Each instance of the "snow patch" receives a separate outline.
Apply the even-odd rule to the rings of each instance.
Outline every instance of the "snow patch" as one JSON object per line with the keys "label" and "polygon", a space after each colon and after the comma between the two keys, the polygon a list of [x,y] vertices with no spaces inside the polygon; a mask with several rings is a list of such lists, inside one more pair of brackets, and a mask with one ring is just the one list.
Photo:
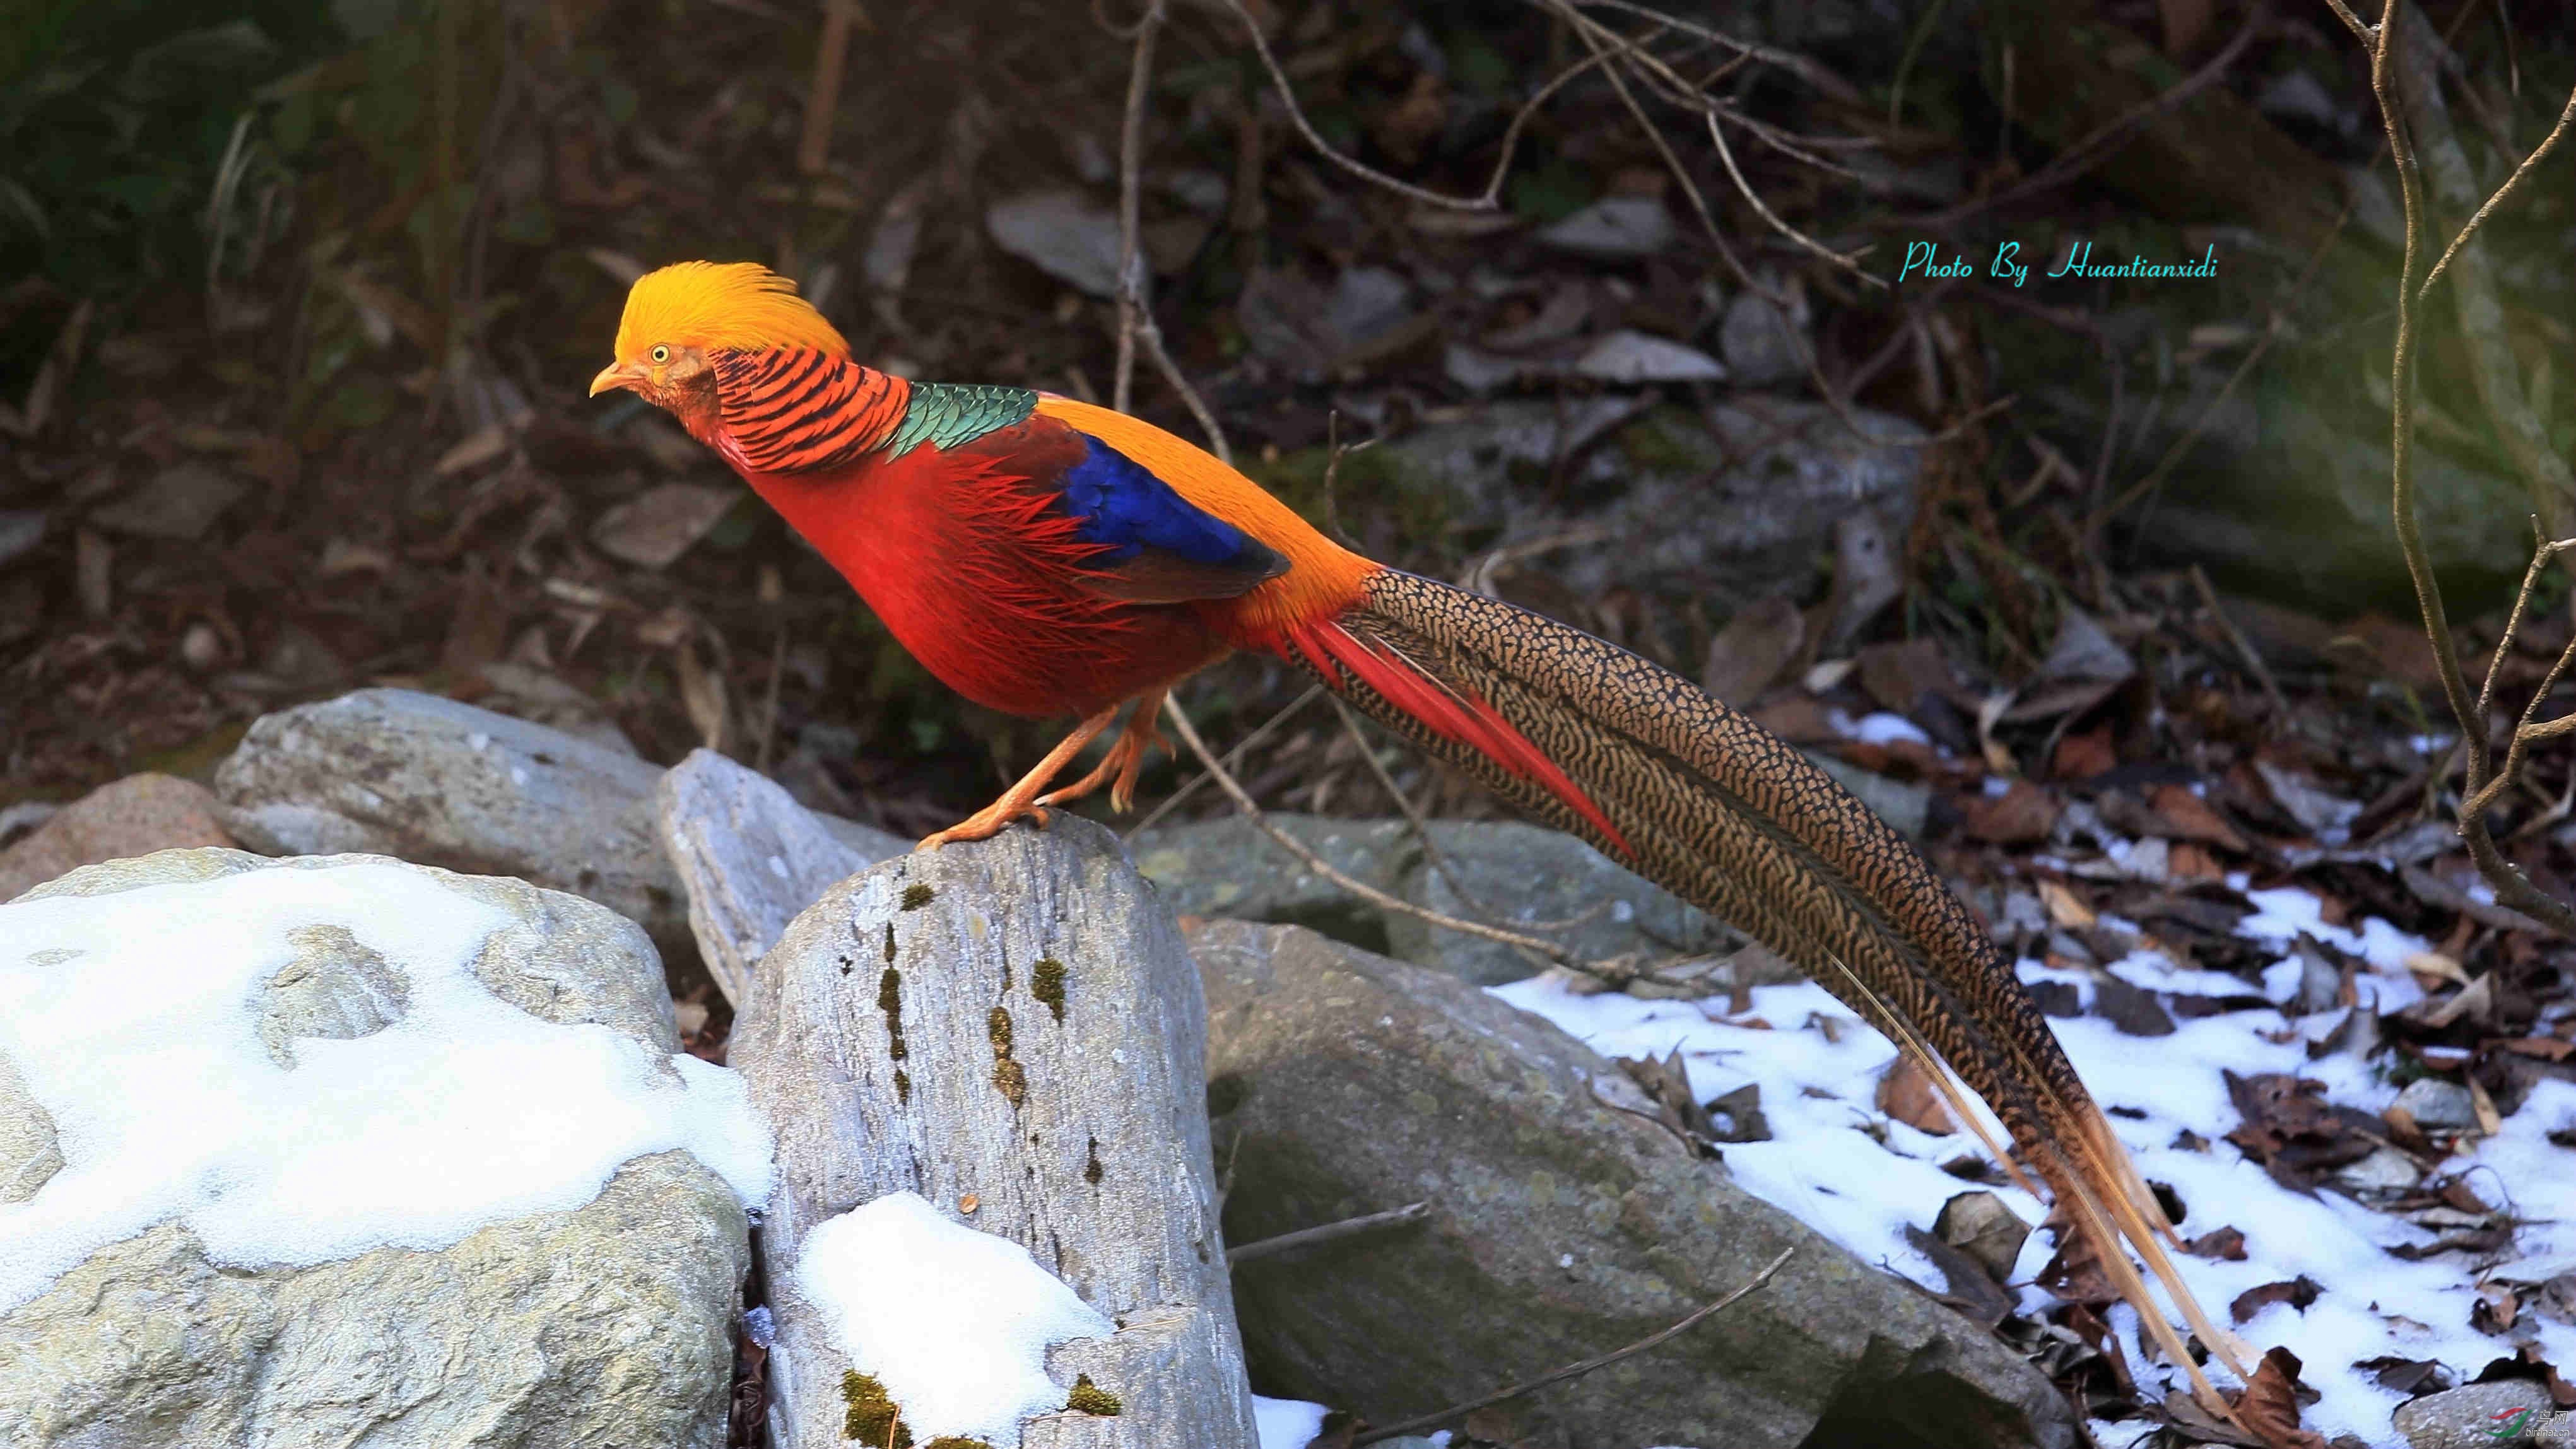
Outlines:
{"label": "snow patch", "polygon": [[1108,1336],[1115,1326],[1015,1242],[953,1222],[916,1192],[891,1193],[817,1225],[805,1237],[797,1270],[798,1288],[820,1311],[828,1339],[857,1369],[878,1379],[918,1443],[950,1435],[986,1439],[999,1449],[1017,1449],[1023,1419],[1064,1409],[1068,1392],[1045,1372],[1046,1350],[1064,1340]]}
{"label": "snow patch", "polygon": [[[0,1049],[54,1122],[64,1166],[27,1202],[0,1206],[0,1313],[28,1301],[89,1254],[167,1221],[185,1225],[216,1262],[243,1267],[320,1264],[388,1246],[440,1250],[495,1222],[583,1206],[632,1158],[683,1148],[721,1175],[746,1204],[765,1201],[772,1183],[771,1139],[736,1074],[687,1056],[664,1056],[601,1024],[553,1025],[502,1001],[472,975],[472,963],[507,914],[436,877],[394,863],[359,861],[318,868],[280,868],[123,891],[106,898],[50,897],[0,907]],[[272,1059],[258,1032],[267,983],[308,948],[293,938],[319,926],[344,931],[403,980],[408,999],[395,1021],[356,1039],[296,1038],[290,1068]]]}
{"label": "snow patch", "polygon": [[[2147,1179],[2172,1185],[2189,1211],[2179,1230],[2188,1238],[2230,1224],[2245,1233],[2246,1260],[2231,1262],[2176,1255],[2177,1268],[2205,1308],[2225,1321],[2230,1302],[2252,1287],[2308,1275],[2325,1288],[2304,1314],[2284,1302],[2267,1306],[2241,1329],[2256,1346],[2287,1345],[2323,1398],[2305,1411],[2308,1428],[2385,1443],[2399,1396],[2355,1364],[2382,1355],[2443,1361],[2463,1381],[2514,1346],[2468,1326],[2476,1298],[2474,1265],[2450,1255],[2407,1263],[2386,1248],[2429,1241],[2434,1235],[2327,1191],[2312,1199],[2282,1187],[2223,1138],[2239,1121],[2221,1074],[2294,1073],[2325,1082],[2329,1100],[2376,1112],[2397,1092],[2351,1052],[2308,1061],[2304,1035],[2275,1044],[2260,1033],[2283,1025],[2278,1013],[2252,1010],[2178,1021],[2171,1036],[2131,1038],[2100,1018],[2053,1019],[2050,1023]],[[1743,1016],[1726,1016],[1727,1001],[1646,1001],[1613,992],[1581,997],[1542,977],[1492,989],[1493,995],[1548,1019],[1606,1055],[1661,1058],[1678,1048],[1699,1101],[1757,1082],[1773,1141],[1725,1145],[1724,1163],[1737,1182],[1872,1263],[1939,1290],[1940,1272],[1904,1240],[1907,1225],[1928,1229],[1945,1199],[1972,1188],[1937,1165],[1977,1148],[1967,1134],[1933,1138],[1873,1110],[1875,1088],[1895,1050],[1816,984],[1755,987]],[[2451,1171],[2473,1171],[2482,1196],[2543,1219],[2563,1199],[2572,1159],[2546,1133],[2576,1124],[2576,1083],[2544,1082],[2495,1136],[2450,1162]],[[2356,932],[2325,925],[2305,890],[2254,892],[2263,916],[2247,918],[2245,934],[2286,944],[2302,930],[2381,964],[2423,947],[2375,919]],[[2136,955],[2114,966],[2120,976],[2154,989],[2251,994],[2244,982]],[[2137,1318],[2121,1308],[2112,1317],[2138,1381],[2175,1391],[2178,1376],[2140,1351]],[[2516,1239],[2519,1253],[2536,1259],[2576,1250],[2576,1222],[2527,1222]],[[2032,1233],[2015,1271],[2027,1305],[2050,1301],[2030,1280],[2054,1250],[2047,1234]],[[2544,1357],[2576,1363],[2576,1329],[2525,1315]],[[2416,997],[2403,971],[2373,978],[2384,1011]],[[2042,1221],[2043,1205],[2008,1184],[1988,1187],[2029,1224]],[[2024,961],[2021,979],[2083,981],[2084,975]]]}

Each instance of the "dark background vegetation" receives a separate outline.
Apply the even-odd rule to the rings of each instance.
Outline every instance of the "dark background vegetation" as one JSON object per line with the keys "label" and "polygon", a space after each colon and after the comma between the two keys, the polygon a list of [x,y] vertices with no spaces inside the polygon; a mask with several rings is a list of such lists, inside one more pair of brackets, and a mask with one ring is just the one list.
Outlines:
{"label": "dark background vegetation", "polygon": [[[259,711],[376,680],[489,696],[492,663],[538,668],[659,760],[715,735],[838,808],[922,830],[974,803],[1045,733],[963,707],[921,674],[826,569],[747,496],[668,569],[623,565],[590,542],[602,512],[670,476],[722,480],[622,400],[588,401],[632,268],[693,256],[759,259],[800,278],[866,357],[923,375],[1106,393],[1114,311],[994,246],[981,220],[992,199],[1050,183],[1110,196],[1128,47],[1085,5],[866,0],[822,170],[797,166],[822,13],[789,0],[266,0],[232,6],[15,0],[0,52],[0,388],[20,417],[0,469],[0,508],[41,518],[39,540],[0,565],[0,799],[58,799],[146,765],[200,772]],[[1820,367],[1869,406],[1960,433],[1936,452],[1905,562],[1905,596],[1871,638],[1933,637],[1969,673],[2009,686],[2046,655],[2061,604],[2202,561],[2228,590],[2283,605],[2317,686],[2407,728],[2414,697],[2335,670],[2334,638],[2381,666],[2404,652],[2406,593],[2384,530],[2316,503],[2383,493],[2391,237],[2384,205],[2342,209],[2342,172],[2388,174],[2362,52],[2321,5],[2271,6],[2219,82],[2170,126],[2062,183],[2015,195],[2099,115],[2101,57],[2142,96],[2179,82],[2250,23],[2240,3],[1853,0],[1829,6],[1688,6],[1677,12],[1802,50],[1842,89],[1756,65],[1727,82],[1738,105],[1793,130],[1868,139],[1869,185],[1747,147],[1752,178],[1778,211],[1890,276],[1911,239],[1981,262],[2008,238],[2038,263],[2085,236],[2106,256],[2222,254],[2214,283],[1872,289],[1771,239],[1683,118],[1661,117],[1725,227],[1812,298]],[[1324,278],[1356,265],[1548,271],[1519,233],[1459,238],[1410,225],[1411,205],[1324,164],[1290,128],[1229,11],[1177,6],[1150,94],[1145,222],[1163,231],[1156,313],[1257,475],[1316,509],[1328,414],[1380,433],[1478,401],[1442,376],[1440,341],[1509,323],[1528,303],[1449,295],[1412,344],[1306,377],[1249,349],[1235,303],[1265,268]],[[1278,0],[1258,6],[1321,133],[1366,161],[1432,187],[1475,191],[1517,99],[1574,55],[1563,26],[1534,4]],[[2439,0],[2428,8],[2494,120],[2461,127],[2490,186],[2545,127],[2575,70],[2564,7]],[[1502,193],[1512,217],[1542,222],[1621,189],[1671,190],[1660,152],[1594,76],[1538,113]],[[2568,361],[2568,168],[2559,164],[2491,233],[2511,287],[2513,338],[2543,400]],[[1359,455],[1342,481],[1340,522],[1388,559],[1445,575],[1504,540],[1446,526],[1441,505]],[[1711,250],[1689,234],[1676,251],[1616,271],[1629,325],[1705,342]],[[2508,477],[2437,307],[2426,365],[2432,447],[2480,487]],[[2496,607],[2525,550],[2527,504],[2511,483],[2469,500],[2468,542],[2445,556],[2471,615]],[[2277,314],[2283,329],[2213,426],[2151,489],[2129,498]],[[1733,599],[1627,631],[1693,674]],[[1242,664],[1207,687],[1216,725],[1285,697],[1293,682]],[[1352,810],[1386,803],[1344,757],[1286,776]],[[895,211],[920,220],[908,271],[892,286],[867,266]],[[1229,183],[1220,213],[1194,214],[1159,183],[1187,171]],[[2277,517],[2192,509],[2194,492],[2279,492]],[[1188,434],[1188,416],[1147,370],[1137,408]],[[99,527],[97,512],[139,497],[173,527]],[[2254,102],[2295,75],[2318,100],[2306,116]],[[1601,626],[1597,600],[1543,600]],[[2072,466],[2030,487],[2046,449]]]}

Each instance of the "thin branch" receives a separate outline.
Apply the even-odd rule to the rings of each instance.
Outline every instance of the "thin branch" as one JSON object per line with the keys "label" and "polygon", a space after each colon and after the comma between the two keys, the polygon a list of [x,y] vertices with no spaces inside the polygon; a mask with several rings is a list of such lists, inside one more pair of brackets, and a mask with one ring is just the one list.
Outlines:
{"label": "thin branch", "polygon": [[1327,696],[1349,737],[1354,743],[1378,784],[1390,795],[1423,848],[1429,865],[1445,880],[1461,902],[1481,915],[1491,912],[1466,885],[1432,835],[1429,823],[1416,803],[1403,791],[1378,758],[1359,724],[1358,717],[1338,695]]}
{"label": "thin branch", "polygon": [[[1245,754],[1272,734],[1282,725],[1325,691],[1321,684],[1310,684],[1301,694],[1244,737],[1225,756],[1227,767],[1231,769],[1239,766]],[[1132,842],[1141,832],[1159,822],[1198,789],[1212,781],[1214,777],[1204,771],[1186,782],[1122,835],[1122,843]]]}
{"label": "thin branch", "polygon": [[1134,49],[1121,133],[1120,202],[1120,264],[1118,294],[1118,329],[1111,409],[1123,413],[1130,411],[1138,314],[1146,308],[1147,270],[1142,261],[1140,243],[1142,132],[1156,40],[1165,18],[1165,0],[1152,0],[1134,28]]}
{"label": "thin branch", "polygon": [[[2400,101],[2394,41],[2403,24],[2382,24],[2373,31],[2371,80],[2400,179],[2405,231],[2398,290],[2391,381],[2392,511],[2402,555],[2415,590],[2445,698],[2461,728],[2461,746],[2467,759],[2466,794],[2473,799],[2487,786],[2490,757],[2484,718],[2475,709],[2458,662],[2439,584],[2433,573],[2417,513],[2412,446],[2416,353],[2418,348],[2416,273],[2423,247],[2424,213],[2423,179]],[[2576,937],[2576,911],[2539,889],[2502,856],[2480,816],[2462,814],[2458,829],[2480,874],[2495,891],[2499,903],[2528,914],[2564,936]],[[2401,21],[2397,0],[2392,0],[2388,20]]]}
{"label": "thin branch", "polygon": [[2167,90],[2134,105],[2070,145],[2032,176],[2004,191],[1973,199],[1938,213],[1896,219],[1890,224],[1905,228],[1945,228],[1982,213],[2079,178],[2113,155],[2138,128],[2219,81],[2259,34],[2270,11],[2268,0],[2259,0],[2231,41],[2194,73]]}
{"label": "thin branch", "polygon": [[2465,225],[2421,284],[2420,294],[2428,294],[2433,285],[2441,278],[2460,249],[2490,216],[2521,184],[2563,137],[2576,117],[2576,89],[2572,89],[2568,102],[2550,133],[2497,191],[2492,194]]}
{"label": "thin branch", "polygon": [[1178,394],[1208,438],[1210,451],[1221,461],[1232,467],[1232,454],[1228,438],[1209,406],[1181,371],[1168,352],[1160,329],[1149,309],[1139,308],[1136,314],[1136,334],[1144,342],[1147,352],[1168,384]]}
{"label": "thin branch", "polygon": [[[2576,657],[2576,637],[2571,639],[2531,696],[2509,739],[2506,757],[2492,778],[2459,805],[2459,814],[2463,821],[2480,818],[2520,776],[2528,746],[2576,730],[2576,714],[2543,724],[2534,719]],[[2547,563],[2561,553],[2576,548],[2576,539],[2550,541],[2544,537],[2537,546],[2480,691],[2478,718],[2486,719],[2504,662],[2517,637],[2532,594]]]}
{"label": "thin branch", "polygon": [[1480,1409],[1591,1372],[1654,1347],[1674,1337],[1728,1307],[1769,1281],[1795,1254],[1795,1248],[1785,1249],[1747,1283],[1660,1331],[1634,1343],[1602,1355],[1574,1363],[1532,1380],[1510,1386],[1478,1399],[1367,1432],[1350,1441],[1355,1448],[1436,1426]]}
{"label": "thin branch", "polygon": [[1474,197],[1459,197],[1429,190],[1375,169],[1331,146],[1314,127],[1296,97],[1288,77],[1258,23],[1240,0],[1225,0],[1229,8],[1241,19],[1297,130],[1317,153],[1343,170],[1427,205],[1452,210],[1481,212],[1499,210],[1498,197],[1511,160],[1511,151],[1507,146],[1484,193]]}
{"label": "thin branch", "polygon": [[[2483,244],[2453,246],[2457,261],[2452,300],[2471,380],[2503,450],[2521,476],[2546,529],[2554,536],[2576,532],[2576,476],[2554,447],[2523,386],[2520,368],[2508,335],[2501,285]],[[2472,164],[2452,125],[2440,85],[2442,42],[2418,7],[2391,9],[2399,23],[2393,44],[2395,77],[2422,182],[2434,203],[2449,214],[2484,213]],[[2419,305],[2429,292],[2430,278],[2416,290]]]}
{"label": "thin branch", "polygon": [[1352,1218],[1278,1235],[1227,1249],[1226,1260],[1230,1268],[1246,1262],[1345,1238],[1383,1230],[1420,1221],[1429,1215],[1428,1201],[1413,1203],[1401,1208]]}
{"label": "thin branch", "polygon": [[1312,872],[1379,908],[1414,917],[1437,927],[1538,952],[1553,963],[1584,971],[1587,967],[1553,942],[1430,911],[1394,896],[1338,870],[1302,842],[1273,823],[1208,748],[1176,698],[1166,696],[1163,707],[1181,737],[1242,814],[1274,842],[1299,860]]}
{"label": "thin branch", "polygon": [[[1659,11],[1632,0],[1571,0],[1576,5],[1626,12],[1731,50],[1744,57],[1787,70],[1830,99],[1846,104],[1859,104],[1863,98],[1861,91],[1828,67],[1804,55],[1738,39],[1704,25]],[[1531,0],[1550,10],[1559,9],[1558,0]]]}
{"label": "thin branch", "polygon": [[2288,702],[2261,655],[2222,608],[2214,589],[2200,564],[2195,561],[2190,568],[2191,578],[2201,599],[2217,626],[2234,647],[2265,690],[2274,707],[2276,721],[2288,721],[2291,716]]}
{"label": "thin branch", "polygon": [[1863,272],[1858,265],[1859,251],[1847,254],[1834,252],[1780,218],[1746,180],[1723,134],[1715,108],[1710,108],[1705,116],[1708,131],[1727,172],[1740,194],[1774,230],[1785,236],[1810,253],[1850,273],[1869,285],[1888,290],[1890,284],[1874,274]]}

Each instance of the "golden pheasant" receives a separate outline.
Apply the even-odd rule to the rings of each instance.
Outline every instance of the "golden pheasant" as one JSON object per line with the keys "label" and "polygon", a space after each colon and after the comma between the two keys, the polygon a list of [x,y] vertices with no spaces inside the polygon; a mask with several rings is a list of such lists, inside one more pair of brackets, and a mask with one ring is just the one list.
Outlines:
{"label": "golden pheasant", "polygon": [[[1798,752],[1679,676],[1581,631],[1496,600],[1383,566],[1339,547],[1239,472],[1159,427],[1106,409],[1029,389],[912,383],[853,362],[843,337],[784,280],[754,264],[665,267],[635,282],[598,393],[626,388],[668,411],[726,461],[844,575],[908,650],[965,697],[1019,716],[1077,715],[1073,733],[991,806],[923,843],[976,839],[1110,782],[1114,804],[1127,805],[1165,692],[1231,650],[1259,651],[1293,662],[1368,714],[1513,802],[1773,946],[1929,1068],[1965,1122],[1977,1123],[1941,1062],[1991,1107],[2019,1153],[2207,1404],[2226,1412],[2121,1245],[2134,1248],[2208,1347],[2245,1375],[2242,1346],[2205,1317],[2163,1251],[2171,1228],[2040,1013],[1987,934],[1904,839]],[[1053,779],[1132,702],[1128,723],[1096,770],[1050,795]]]}

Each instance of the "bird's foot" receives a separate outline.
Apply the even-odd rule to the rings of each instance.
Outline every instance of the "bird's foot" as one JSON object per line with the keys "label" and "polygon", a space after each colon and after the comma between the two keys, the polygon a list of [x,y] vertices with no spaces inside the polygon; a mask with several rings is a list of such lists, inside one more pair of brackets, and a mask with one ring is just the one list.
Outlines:
{"label": "bird's foot", "polygon": [[1027,818],[1040,828],[1045,828],[1049,814],[1043,803],[1032,799],[1014,800],[1008,795],[956,825],[936,832],[922,839],[915,847],[916,852],[934,851],[949,843],[979,841],[991,838],[1016,819]]}
{"label": "bird's foot", "polygon": [[1132,808],[1138,779],[1150,750],[1158,746],[1170,753],[1171,745],[1153,726],[1162,702],[1159,692],[1141,701],[1123,731],[1097,766],[1078,781],[1037,798],[1040,805],[1055,805],[1087,795],[1110,783],[1112,810],[1123,814]]}

